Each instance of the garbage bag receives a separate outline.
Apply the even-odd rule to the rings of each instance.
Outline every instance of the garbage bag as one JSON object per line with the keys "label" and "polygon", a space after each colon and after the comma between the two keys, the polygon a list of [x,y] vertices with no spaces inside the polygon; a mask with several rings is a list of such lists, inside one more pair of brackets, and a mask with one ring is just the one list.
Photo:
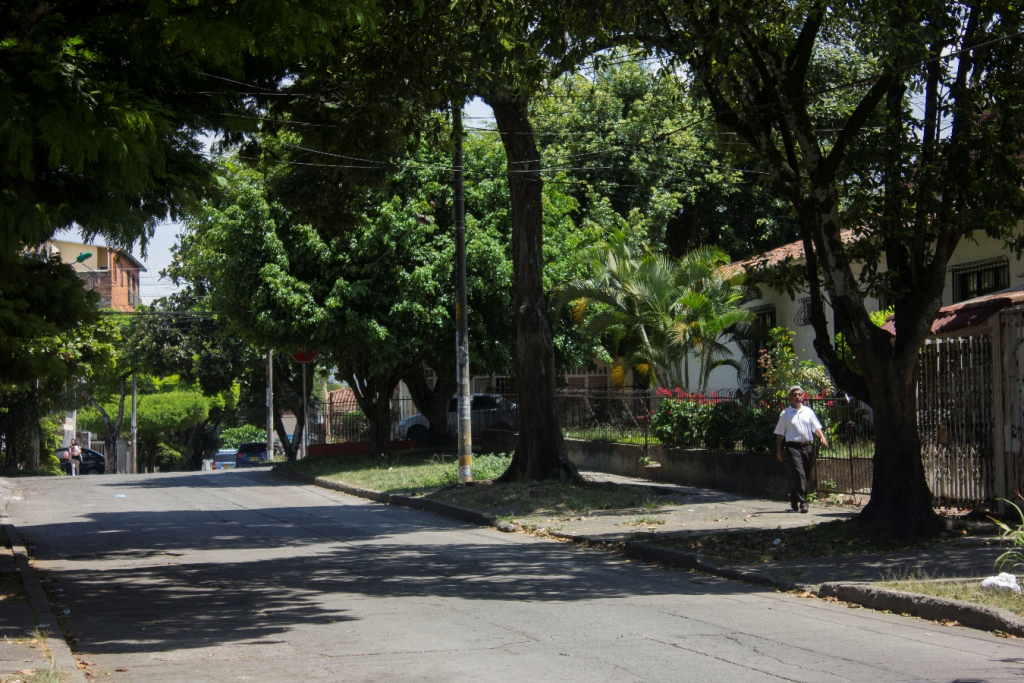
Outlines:
{"label": "garbage bag", "polygon": [[983,580],[980,587],[983,589],[987,589],[1011,591],[1018,594],[1022,592],[1021,586],[1017,584],[1017,579],[1015,575],[1003,572],[996,576],[987,578]]}

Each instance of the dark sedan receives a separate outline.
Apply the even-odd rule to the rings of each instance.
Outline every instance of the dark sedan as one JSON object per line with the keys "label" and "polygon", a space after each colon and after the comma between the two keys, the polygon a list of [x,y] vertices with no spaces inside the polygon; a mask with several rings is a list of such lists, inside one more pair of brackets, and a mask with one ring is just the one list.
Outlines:
{"label": "dark sedan", "polygon": [[[101,454],[89,448],[82,448],[81,456],[82,460],[80,471],[81,474],[101,474],[105,473],[105,457]],[[66,474],[71,474],[71,467],[70,460],[64,458],[68,448],[64,448],[55,450],[55,455],[59,459],[61,470]]]}

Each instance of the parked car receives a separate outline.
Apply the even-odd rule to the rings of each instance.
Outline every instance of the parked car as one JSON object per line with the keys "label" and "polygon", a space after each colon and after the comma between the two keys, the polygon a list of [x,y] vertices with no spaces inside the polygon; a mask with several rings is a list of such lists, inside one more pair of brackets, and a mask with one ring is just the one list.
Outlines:
{"label": "parked car", "polygon": [[266,442],[248,442],[240,445],[235,455],[235,468],[250,467],[268,462]]}
{"label": "parked car", "polygon": [[[89,448],[82,448],[81,456],[82,460],[80,471],[81,474],[101,474],[105,473],[105,457],[101,454]],[[59,460],[61,470],[67,474],[71,475],[71,466],[70,461],[64,458],[67,448],[63,448],[55,450],[55,455]]]}
{"label": "parked car", "polygon": [[237,453],[237,449],[220,449],[213,456],[213,470],[232,469],[235,467]]}
{"label": "parked car", "polygon": [[[497,394],[472,394],[471,399],[471,425],[474,434],[478,434],[489,428],[506,429],[514,429],[517,422],[517,405]],[[429,420],[423,415],[418,413],[399,422],[397,430],[397,438],[419,441],[427,440],[429,433]],[[448,423],[450,433],[456,434],[458,429],[458,399],[453,397],[449,404]]]}

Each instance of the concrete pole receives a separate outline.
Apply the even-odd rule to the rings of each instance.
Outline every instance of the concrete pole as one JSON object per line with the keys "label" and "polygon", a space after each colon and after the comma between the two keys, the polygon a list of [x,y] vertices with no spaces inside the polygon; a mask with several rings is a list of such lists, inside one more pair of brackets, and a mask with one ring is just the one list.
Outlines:
{"label": "concrete pole", "polygon": [[130,452],[131,458],[127,469],[129,473],[137,473],[137,381],[136,374],[132,373],[132,380],[131,420],[130,429]]}
{"label": "concrete pole", "polygon": [[301,459],[305,459],[307,455],[308,441],[308,432],[309,424],[307,394],[307,363],[302,363],[302,389],[303,393],[302,397],[303,417],[302,446]]}
{"label": "concrete pole", "polygon": [[268,460],[274,457],[273,440],[273,367],[272,350],[268,350],[267,355],[267,381],[266,398],[267,420],[267,456]]}
{"label": "concrete pole", "polygon": [[454,156],[454,197],[453,208],[457,258],[456,341],[458,416],[458,480],[464,483],[472,481],[472,440],[470,375],[468,333],[465,214],[464,191],[462,106],[460,102],[452,107],[453,118]]}

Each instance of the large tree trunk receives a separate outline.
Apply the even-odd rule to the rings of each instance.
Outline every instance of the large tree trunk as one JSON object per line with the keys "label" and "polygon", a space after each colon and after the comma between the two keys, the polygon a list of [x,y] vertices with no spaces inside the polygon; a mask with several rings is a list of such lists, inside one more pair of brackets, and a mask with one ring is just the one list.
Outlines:
{"label": "large tree trunk", "polygon": [[554,348],[543,285],[543,233],[542,188],[539,153],[524,101],[493,99],[488,101],[493,110],[507,156],[511,204],[514,277],[513,344],[513,363],[518,394],[518,442],[511,464],[501,481],[580,480],[580,475],[568,458],[558,418]]}
{"label": "large tree trunk", "polygon": [[[906,317],[897,332],[898,340],[874,325],[866,311],[861,290],[841,254],[839,242],[838,198],[833,188],[821,190],[802,216],[808,282],[811,295],[810,321],[815,331],[815,349],[842,389],[866,402],[873,408],[875,449],[871,498],[858,520],[866,534],[881,537],[913,537],[931,534],[942,528],[941,520],[935,513],[924,473],[917,419],[918,352],[937,310],[943,282],[941,276],[927,286],[934,301],[929,311]],[[841,332],[853,351],[863,375],[854,374],[836,352],[824,313],[819,272],[833,307],[835,332]]]}
{"label": "large tree trunk", "polygon": [[456,380],[454,372],[441,373],[432,389],[421,370],[407,372],[403,377],[413,402],[416,407],[429,422],[429,439],[432,444],[444,443],[451,439],[451,435],[448,421],[449,407],[456,388]]}
{"label": "large tree trunk", "polygon": [[884,537],[913,537],[938,532],[944,528],[943,521],[934,511],[921,456],[921,442],[917,425],[916,384],[916,372],[910,377],[900,377],[894,371],[890,380],[884,385],[886,390],[873,392],[875,443],[871,498],[857,520],[866,535]]}

